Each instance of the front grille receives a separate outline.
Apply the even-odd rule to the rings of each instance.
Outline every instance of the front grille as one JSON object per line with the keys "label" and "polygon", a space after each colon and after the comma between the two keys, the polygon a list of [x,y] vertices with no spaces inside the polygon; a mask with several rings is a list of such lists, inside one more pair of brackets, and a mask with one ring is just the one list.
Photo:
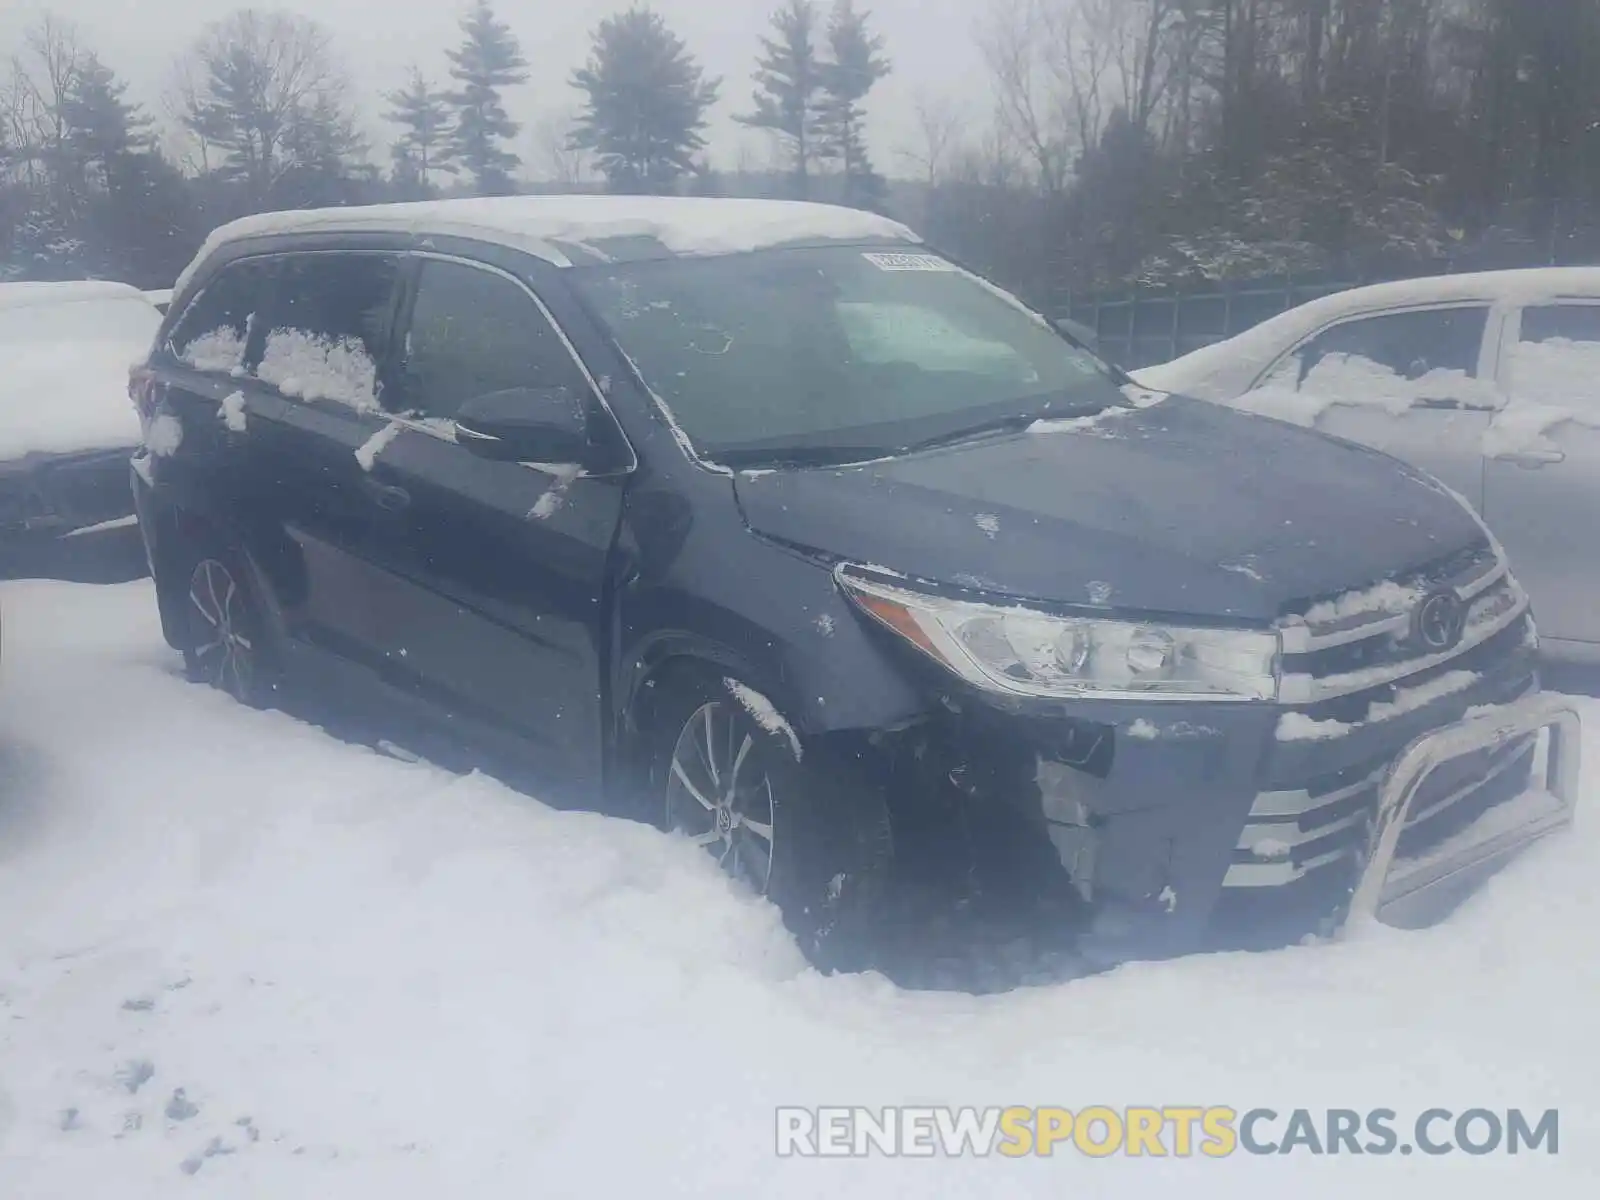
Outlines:
{"label": "front grille", "polygon": [[[1227,885],[1236,887],[1273,886],[1299,879],[1312,872],[1343,863],[1354,870],[1370,836],[1382,780],[1391,760],[1386,758],[1357,769],[1354,783],[1344,782],[1350,772],[1332,776],[1297,791],[1260,793],[1234,854]],[[1496,804],[1522,793],[1531,768],[1534,739],[1525,739],[1491,751],[1459,759],[1430,776],[1422,786],[1399,847],[1401,857],[1419,856],[1468,826]]]}
{"label": "front grille", "polygon": [[[1263,759],[1260,789],[1234,852],[1225,885],[1231,895],[1268,895],[1273,905],[1293,893],[1313,915],[1332,916],[1349,897],[1368,845],[1385,772],[1416,737],[1455,720],[1476,705],[1508,703],[1536,689],[1535,638],[1525,593],[1491,550],[1486,548],[1443,561],[1397,585],[1370,594],[1371,607],[1335,602],[1307,603],[1285,621],[1285,694],[1290,700],[1276,739]],[[1401,837],[1399,856],[1416,857],[1439,845],[1497,805],[1522,793],[1533,765],[1535,741],[1530,738],[1453,762],[1426,778]],[[1458,645],[1441,653],[1419,645],[1412,628],[1415,603],[1442,589],[1452,589],[1467,612]]]}
{"label": "front grille", "polygon": [[[1460,656],[1510,625],[1526,605],[1526,597],[1503,563],[1490,550],[1486,559],[1480,554],[1452,556],[1432,568],[1357,596],[1369,609],[1312,621],[1297,612],[1279,622],[1284,651],[1282,694],[1284,701],[1299,708],[1363,693],[1419,675],[1434,665]],[[1414,628],[1417,607],[1430,595],[1451,591],[1466,611],[1459,643],[1444,651],[1430,650]],[[1338,615],[1341,603],[1337,600],[1310,607],[1313,618],[1323,610]]]}

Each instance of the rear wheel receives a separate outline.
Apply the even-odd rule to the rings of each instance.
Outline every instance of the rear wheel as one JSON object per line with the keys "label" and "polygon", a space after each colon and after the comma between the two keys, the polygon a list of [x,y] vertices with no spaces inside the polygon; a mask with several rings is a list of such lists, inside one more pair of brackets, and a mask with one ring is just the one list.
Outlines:
{"label": "rear wheel", "polygon": [[752,713],[748,692],[732,682],[687,669],[658,681],[653,691],[658,699],[645,727],[649,756],[649,789],[657,799],[660,825],[705,849],[732,876],[778,905],[807,955],[827,969],[857,969],[867,964],[870,926],[892,861],[892,840],[884,798],[816,744],[804,747],[771,713]]}
{"label": "rear wheel", "polygon": [[184,600],[188,634],[184,656],[186,671],[192,680],[208,684],[251,706],[260,706],[271,693],[264,630],[249,583],[236,555],[210,549],[200,552],[190,571]]}

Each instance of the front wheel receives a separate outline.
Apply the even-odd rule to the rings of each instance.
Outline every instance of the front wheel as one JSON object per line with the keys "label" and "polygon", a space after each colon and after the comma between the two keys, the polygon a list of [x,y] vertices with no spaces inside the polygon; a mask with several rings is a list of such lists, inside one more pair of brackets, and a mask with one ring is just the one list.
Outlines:
{"label": "front wheel", "polygon": [[650,785],[660,804],[660,824],[706,850],[735,879],[777,904],[808,957],[829,969],[854,969],[866,961],[869,926],[893,856],[887,806],[881,796],[817,745],[803,747],[789,728],[755,694],[735,681],[683,673],[657,683],[657,694],[665,693],[649,729],[651,744]]}

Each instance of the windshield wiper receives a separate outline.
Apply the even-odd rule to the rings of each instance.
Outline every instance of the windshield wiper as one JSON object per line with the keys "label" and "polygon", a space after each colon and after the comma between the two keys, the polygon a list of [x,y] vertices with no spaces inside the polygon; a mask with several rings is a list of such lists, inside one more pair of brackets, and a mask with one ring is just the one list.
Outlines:
{"label": "windshield wiper", "polygon": [[1072,405],[1049,404],[1027,413],[1001,416],[917,442],[905,448],[909,453],[945,447],[980,438],[1007,432],[1021,432],[1041,420],[1055,420],[1096,416],[1110,406],[1097,401]]}
{"label": "windshield wiper", "polygon": [[810,467],[844,465],[902,455],[956,444],[1000,433],[1023,430],[1038,421],[1093,416],[1111,407],[1114,401],[1065,401],[1057,397],[1021,413],[1014,412],[977,421],[927,438],[905,442],[888,440],[871,443],[841,443],[821,442],[784,445],[742,445],[724,449],[708,448],[707,457],[734,470],[761,467]]}

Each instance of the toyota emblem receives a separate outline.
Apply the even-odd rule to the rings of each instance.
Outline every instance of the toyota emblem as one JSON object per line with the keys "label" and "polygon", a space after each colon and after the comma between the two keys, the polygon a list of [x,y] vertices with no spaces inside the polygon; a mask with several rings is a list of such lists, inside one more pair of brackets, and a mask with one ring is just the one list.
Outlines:
{"label": "toyota emblem", "polygon": [[1443,651],[1455,646],[1463,634],[1466,616],[1466,609],[1454,591],[1440,591],[1427,596],[1416,609],[1414,621],[1414,635],[1423,646],[1432,651]]}

